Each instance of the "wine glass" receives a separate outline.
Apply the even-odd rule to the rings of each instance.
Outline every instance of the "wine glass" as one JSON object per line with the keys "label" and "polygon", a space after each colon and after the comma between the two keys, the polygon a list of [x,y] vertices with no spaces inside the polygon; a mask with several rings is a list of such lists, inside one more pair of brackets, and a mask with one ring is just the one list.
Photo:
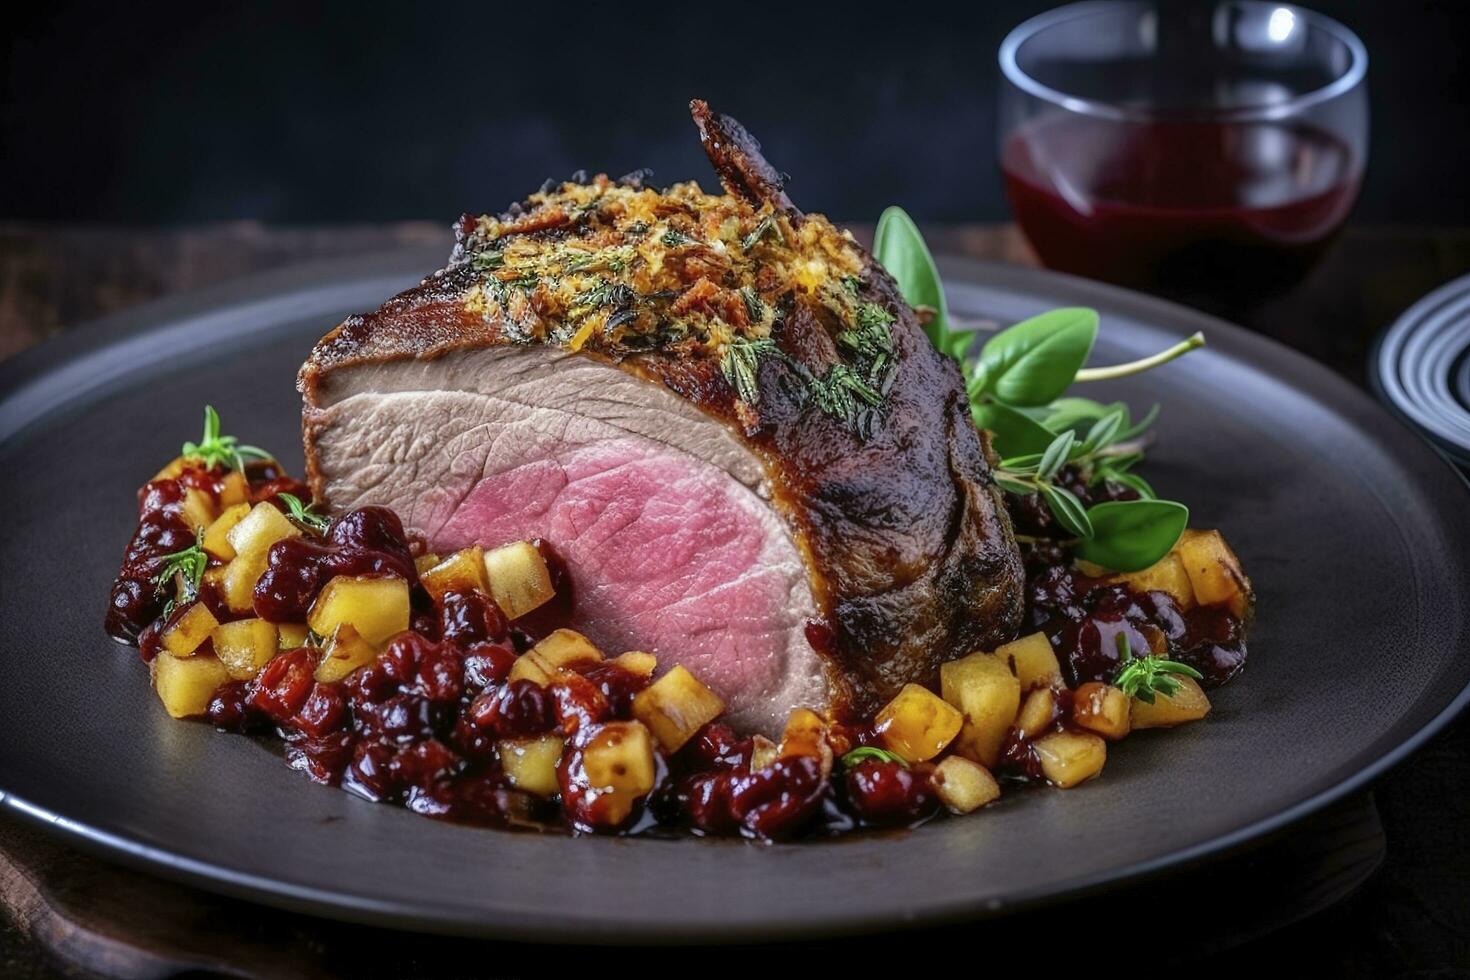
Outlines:
{"label": "wine glass", "polygon": [[1190,4],[1124,0],[1067,5],[1030,19],[1013,30],[1001,45],[1001,167],[1012,212],[1042,262],[1051,268],[1221,308],[1265,298],[1297,282],[1332,241],[1358,194],[1365,164],[1367,138],[1366,51],[1358,38],[1336,21],[1299,7],[1251,0]]}

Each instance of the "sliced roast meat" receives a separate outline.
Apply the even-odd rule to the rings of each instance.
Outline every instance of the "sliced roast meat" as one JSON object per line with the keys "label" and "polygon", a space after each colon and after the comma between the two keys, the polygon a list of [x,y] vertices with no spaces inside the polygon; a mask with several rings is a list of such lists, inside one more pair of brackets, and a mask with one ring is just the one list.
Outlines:
{"label": "sliced roast meat", "polygon": [[773,734],[793,707],[808,705],[840,715],[870,712],[906,682],[932,683],[940,663],[1013,636],[1021,612],[1021,565],[955,365],[934,351],[891,280],[846,233],[794,209],[743,127],[697,103],[694,114],[729,195],[706,195],[693,183],[657,190],[601,177],[542,191],[500,216],[466,216],[450,266],[372,313],[349,319],[321,340],[302,370],[305,442],[312,492],[332,510],[386,503],[401,514],[409,534],[434,551],[541,536],[558,548],[573,578],[577,626],[611,652],[638,648],[658,654],[661,669],[684,663],[726,699],[736,725]]}

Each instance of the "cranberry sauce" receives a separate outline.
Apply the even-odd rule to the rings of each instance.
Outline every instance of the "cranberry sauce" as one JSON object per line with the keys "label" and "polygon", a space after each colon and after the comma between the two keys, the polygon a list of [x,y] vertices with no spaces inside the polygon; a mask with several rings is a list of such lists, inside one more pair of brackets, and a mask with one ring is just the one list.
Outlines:
{"label": "cranberry sauce", "polygon": [[[503,828],[632,834],[656,831],[792,839],[830,836],[864,828],[913,827],[944,812],[935,761],[905,764],[882,750],[842,759],[853,747],[881,747],[872,718],[830,725],[808,711],[816,726],[780,744],[741,735],[716,718],[671,753],[645,751],[636,792],[605,783],[608,756],[595,750],[650,735],[633,721],[636,697],[651,683],[649,656],[565,662],[535,676],[518,660],[534,643],[574,621],[570,572],[549,543],[536,541],[557,597],[511,623],[496,602],[472,583],[447,589],[434,598],[423,586],[401,520],[385,507],[363,507],[337,516],[321,530],[298,514],[298,534],[270,544],[246,611],[231,610],[211,584],[226,564],[211,555],[196,596],[222,625],[247,618],[279,625],[278,636],[305,637],[306,645],[277,651],[253,677],[220,683],[204,713],[214,727],[236,733],[276,733],[289,766],[317,782],[336,785],[369,800],[397,803],[427,816]],[[1076,571],[1061,535],[1039,500],[1009,499],[1026,560],[1026,626],[1050,637],[1069,686],[1115,679],[1120,636],[1137,653],[1166,653],[1197,668],[1211,685],[1225,682],[1246,658],[1242,623],[1220,607],[1182,610],[1163,592],[1138,593]],[[148,661],[159,655],[162,634],[192,603],[165,612],[175,586],[159,579],[168,557],[195,544],[199,500],[270,505],[290,515],[278,494],[306,495],[305,487],[270,466],[253,464],[244,481],[221,471],[185,466],[148,484],[139,494],[139,519],[112,593],[106,628],[116,639],[137,643]],[[306,633],[307,616],[327,583],[337,576],[401,578],[409,585],[409,627],[359,659],[347,675],[320,672],[330,639]],[[1068,727],[1073,707],[1071,690],[1044,688],[1027,694],[1044,698],[1027,717],[1041,722],[1023,735],[1013,729],[1001,748],[996,774],[1024,781],[1044,780],[1033,742],[1040,735]],[[1061,477],[1085,504],[1134,496],[1126,487],[1088,485],[1069,470]],[[833,628],[816,620],[806,630],[815,647],[830,647]],[[524,754],[540,752],[542,766],[529,776]],[[191,656],[214,658],[206,639]],[[614,778],[633,778],[619,763]]]}

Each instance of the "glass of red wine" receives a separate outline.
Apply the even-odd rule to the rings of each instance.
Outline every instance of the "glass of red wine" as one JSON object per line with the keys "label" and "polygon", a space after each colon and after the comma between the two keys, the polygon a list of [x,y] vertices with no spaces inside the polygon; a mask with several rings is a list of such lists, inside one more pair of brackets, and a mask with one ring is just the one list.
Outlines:
{"label": "glass of red wine", "polygon": [[1218,310],[1237,309],[1276,294],[1298,281],[1331,242],[1356,198],[1364,169],[1368,128],[1365,49],[1356,36],[1335,21],[1295,6],[1251,1],[1193,3],[1106,0],[1068,5],[1033,18],[1013,30],[1002,44],[1001,167],[1012,212],[1043,263],[1051,268],[1166,295]]}

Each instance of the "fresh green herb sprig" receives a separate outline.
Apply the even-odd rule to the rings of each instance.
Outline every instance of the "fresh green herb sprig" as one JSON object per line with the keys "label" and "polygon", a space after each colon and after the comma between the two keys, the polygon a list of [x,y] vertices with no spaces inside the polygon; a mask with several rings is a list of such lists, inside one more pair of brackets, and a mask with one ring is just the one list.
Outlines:
{"label": "fresh green herb sprig", "polygon": [[293,521],[302,526],[318,533],[324,532],[330,523],[329,518],[315,510],[313,506],[304,502],[297,496],[287,493],[278,493],[278,497],[287,507],[288,515]]}
{"label": "fresh green herb sprig", "polygon": [[871,746],[862,746],[852,750],[840,757],[840,761],[844,768],[851,769],[866,761],[893,762],[907,768],[907,763],[899,756],[887,750]]}
{"label": "fresh green herb sprig", "polygon": [[1127,633],[1120,633],[1117,637],[1117,647],[1120,657],[1120,668],[1112,684],[1129,696],[1149,704],[1154,704],[1157,695],[1171,697],[1182,688],[1175,675],[1201,680],[1203,674],[1186,664],[1150,655],[1139,658],[1133,657]]}
{"label": "fresh green herb sprig", "polygon": [[760,395],[757,377],[759,359],[763,356],[781,356],[774,340],[770,338],[735,338],[728,343],[721,357],[721,369],[724,376],[741,400],[751,405],[759,404]]}
{"label": "fresh green herb sprig", "polygon": [[[196,597],[208,564],[208,556],[202,545],[202,532],[198,532],[194,544],[163,557],[163,563],[154,579],[155,594],[161,595],[175,577],[180,577],[184,600],[189,601]],[[165,619],[172,614],[178,596],[173,596],[165,604],[162,615]]]}
{"label": "fresh green herb sprig", "polygon": [[[988,338],[973,361],[966,360],[976,334],[952,327],[938,269],[915,223],[901,208],[891,207],[882,214],[875,237],[874,255],[895,279],[907,303],[928,313],[923,326],[935,348],[959,362],[975,422],[992,433],[992,445],[1003,460],[995,475],[1001,489],[1018,494],[1038,493],[1061,526],[1079,539],[1078,556],[1123,572],[1146,568],[1167,554],[1187,524],[1188,511],[1182,504],[1158,499],[1152,487],[1130,470],[1144,457],[1139,437],[1156,416],[1156,409],[1135,425],[1126,406],[1065,396],[1071,384],[1124,377],[1162,365],[1205,344],[1199,333],[1157,354],[1124,364],[1085,369],[1099,328],[1097,311],[1076,307],[1052,310],[1016,324]],[[1143,499],[1105,502],[1085,509],[1075,494],[1055,481],[1066,465],[1079,470],[1087,486],[1109,481],[1132,487]]]}
{"label": "fresh green herb sprig", "polygon": [[772,212],[761,219],[750,233],[741,240],[741,249],[747,252],[754,248],[762,239],[770,235],[780,244],[785,244],[785,238],[776,219],[776,214]]}
{"label": "fresh green herb sprig", "polygon": [[205,405],[203,433],[199,442],[184,442],[180,455],[188,459],[197,460],[209,468],[219,467],[244,472],[247,460],[274,460],[273,454],[254,446],[240,444],[235,436],[221,434],[221,419],[213,406]]}

